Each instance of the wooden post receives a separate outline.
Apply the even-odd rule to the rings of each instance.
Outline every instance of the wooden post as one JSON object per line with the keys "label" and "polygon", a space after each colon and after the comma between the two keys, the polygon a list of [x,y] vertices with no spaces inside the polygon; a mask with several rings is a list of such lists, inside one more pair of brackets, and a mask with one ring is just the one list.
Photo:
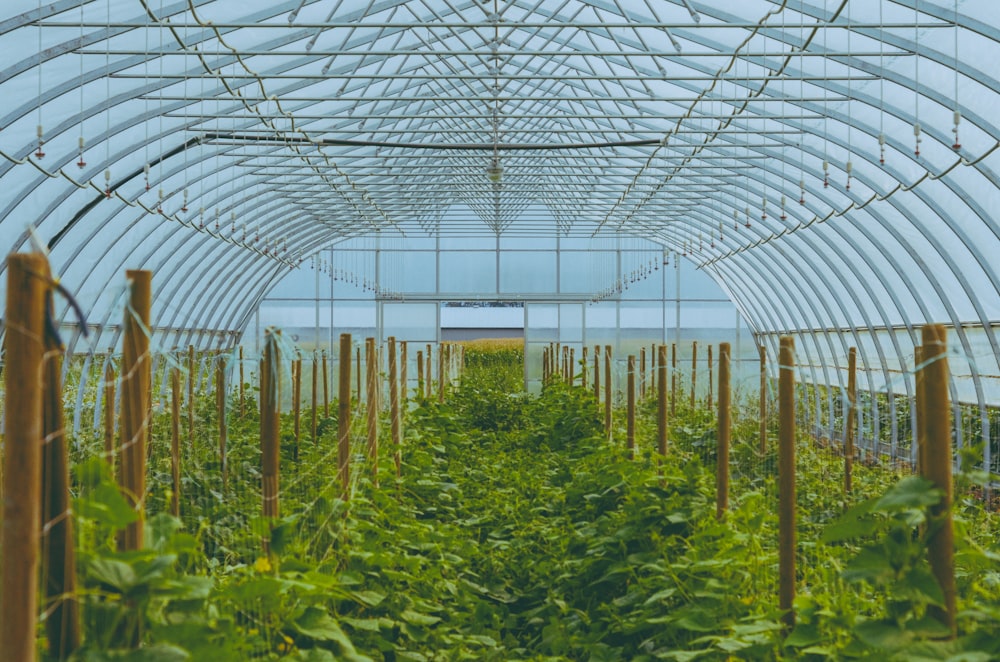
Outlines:
{"label": "wooden post", "polygon": [[240,419],[244,418],[245,414],[245,383],[244,360],[243,347],[241,344],[238,351],[239,369],[239,390],[240,412]]}
{"label": "wooden post", "polygon": [[782,619],[788,628],[794,626],[795,616],[792,610],[795,593],[796,506],[795,453],[795,374],[794,341],[791,336],[782,336],[780,340],[779,373],[779,545],[779,608],[783,613]]}
{"label": "wooden post", "polygon": [[326,350],[324,349],[321,356],[322,362],[322,370],[324,409],[324,417],[329,418],[329,387],[328,366],[328,362]]}
{"label": "wooden post", "polygon": [[433,382],[432,375],[432,362],[431,345],[427,343],[425,361],[425,384],[426,390],[425,397],[429,400],[432,395],[432,386]]}
{"label": "wooden post", "polygon": [[439,346],[438,357],[438,402],[443,404],[446,385],[446,376],[445,372],[446,362],[447,345],[443,343]]}
{"label": "wooden post", "polygon": [[641,400],[645,399],[646,391],[646,350],[644,346],[640,348],[639,367],[638,390],[638,396]]}
{"label": "wooden post", "polygon": [[425,390],[424,387],[424,366],[423,351],[418,349],[416,356],[417,380],[417,393],[423,398]]}
{"label": "wooden post", "polygon": [[378,386],[378,373],[375,355],[375,337],[368,337],[365,341],[366,391],[367,435],[367,455],[371,464],[373,484],[378,486],[378,414],[376,390]]}
{"label": "wooden post", "polygon": [[395,337],[389,335],[388,340],[389,396],[390,400],[390,429],[393,448],[393,454],[397,476],[401,476],[401,428],[399,398],[399,387],[397,358]]}
{"label": "wooden post", "polygon": [[767,449],[767,417],[768,413],[767,400],[767,376],[766,353],[766,348],[761,338],[761,344],[759,348],[760,377],[759,416],[759,449],[761,454],[765,453]]}
{"label": "wooden post", "polygon": [[4,394],[5,430],[3,513],[0,542],[0,659],[15,662],[27,662],[35,659],[40,524],[41,520],[42,426],[43,403],[42,374],[47,266],[46,259],[39,253],[9,255],[7,266],[7,293],[5,323],[6,388]]}
{"label": "wooden post", "polygon": [[543,387],[548,381],[548,348],[543,347],[542,356],[542,381]]}
{"label": "wooden post", "polygon": [[673,343],[671,349],[671,383],[670,406],[670,413],[673,417],[676,413],[676,397],[679,381],[677,371],[677,347],[676,343]]}
{"label": "wooden post", "polygon": [[356,401],[359,407],[363,397],[362,386],[362,369],[361,348],[360,345],[355,348],[356,360],[355,369],[356,367]]}
{"label": "wooden post", "polygon": [[189,445],[193,447],[194,443],[194,424],[195,402],[194,394],[195,392],[195,382],[197,375],[195,360],[195,350],[194,345],[189,345],[188,350],[188,433]]}
{"label": "wooden post", "polygon": [[114,432],[115,424],[115,373],[111,356],[111,349],[109,349],[109,358],[105,365],[104,380],[104,402],[105,408],[103,414],[104,436],[104,456],[114,476],[114,468],[116,464],[116,448]]}
{"label": "wooden post", "polygon": [[923,396],[926,449],[924,453],[923,476],[944,493],[941,502],[931,507],[930,514],[933,523],[928,529],[927,539],[928,557],[932,571],[944,595],[944,607],[930,606],[928,613],[951,630],[952,638],[956,633],[956,593],[954,561],[954,538],[951,508],[953,495],[952,468],[954,460],[951,441],[952,421],[949,393],[949,368],[946,350],[946,328],[939,324],[929,324],[922,327]]}
{"label": "wooden post", "polygon": [[632,458],[634,458],[636,453],[635,440],[635,416],[636,384],[635,365],[636,361],[634,355],[628,355],[627,360],[627,424],[626,433],[627,447]]}
{"label": "wooden post", "polygon": [[[280,353],[275,331],[269,328],[265,332],[263,354],[261,359],[260,380],[260,425],[262,460],[262,514],[264,518],[274,519],[279,517],[280,453],[280,421],[278,391],[278,385],[280,374]],[[263,541],[263,550],[265,554],[270,555],[270,536],[269,532]]]}
{"label": "wooden post", "polygon": [[852,491],[852,483],[854,448],[854,438],[856,418],[856,347],[849,348],[848,365],[847,409],[845,421],[844,456],[844,481],[845,495],[850,495]]}
{"label": "wooden post", "polygon": [[121,451],[123,487],[125,497],[138,514],[138,520],[126,526],[123,538],[123,550],[128,551],[140,550],[143,546],[147,429],[146,418],[149,408],[148,404],[151,366],[149,349],[150,337],[151,271],[127,270],[126,275],[129,285],[129,303],[126,309],[124,323],[121,407]]}
{"label": "wooden post", "polygon": [[581,384],[584,390],[586,390],[588,386],[588,348],[585,344],[582,348],[581,369]]}
{"label": "wooden post", "polygon": [[407,341],[400,341],[400,393],[401,405],[400,409],[401,423],[407,411],[408,399],[408,366]]}
{"label": "wooden post", "polygon": [[314,349],[312,365],[311,398],[311,438],[314,444],[317,444],[318,393],[318,369],[316,352]]}
{"label": "wooden post", "polygon": [[[63,660],[80,647],[79,607],[76,596],[76,560],[69,488],[69,469],[63,416],[62,359],[63,348],[52,335],[45,333],[45,354],[43,371],[42,492],[43,497],[41,519],[42,573],[48,616],[45,621],[49,654],[56,659]],[[52,288],[46,287],[47,306],[52,309]],[[51,278],[47,263],[43,276]]]}
{"label": "wooden post", "polygon": [[657,428],[658,450],[661,457],[665,457],[667,452],[668,430],[667,407],[667,349],[665,344],[657,347]]}
{"label": "wooden post", "polygon": [[924,399],[925,375],[923,368],[924,359],[922,346],[915,346],[914,353],[915,389],[917,428],[915,442],[917,446],[917,473],[921,476],[925,475],[926,460],[925,455],[927,445],[926,432],[926,423],[924,418],[926,411],[926,407]]}
{"label": "wooden post", "polygon": [[611,345],[605,345],[604,350],[604,365],[605,373],[604,377],[605,403],[605,431],[609,441],[612,441],[612,350]]}
{"label": "wooden post", "polygon": [[180,517],[180,491],[181,487],[180,478],[180,418],[181,396],[181,376],[179,367],[174,366],[171,370],[171,467],[172,482],[171,513],[174,517]]}
{"label": "wooden post", "polygon": [[600,405],[601,397],[601,385],[600,346],[595,344],[594,353],[594,397],[596,402]]}
{"label": "wooden post", "polygon": [[562,364],[563,368],[562,373],[563,377],[563,381],[569,381],[570,370],[569,361],[569,346],[562,346]]}
{"label": "wooden post", "polygon": [[569,384],[571,387],[574,385],[575,377],[575,348],[570,348],[569,352],[568,375]]}
{"label": "wooden post", "polygon": [[730,355],[731,349],[729,343],[721,343],[719,347],[719,384],[717,430],[717,473],[716,480],[717,502],[717,518],[722,519],[728,509],[729,485],[729,459],[731,420],[730,409],[731,404],[730,375]]}
{"label": "wooden post", "polygon": [[228,462],[227,458],[228,430],[226,416],[226,396],[227,388],[225,378],[225,359],[222,355],[217,358],[216,373],[216,397],[219,444],[219,453],[223,488],[224,492],[228,486]]}
{"label": "wooden post", "polygon": [[692,343],[692,354],[691,375],[690,398],[690,408],[694,411],[696,400],[696,390],[697,368],[697,352],[698,346],[696,341]]}
{"label": "wooden post", "polygon": [[291,364],[292,380],[292,398],[293,420],[293,430],[295,443],[293,458],[297,462],[299,458],[301,439],[301,361],[297,353]]}
{"label": "wooden post", "polygon": [[343,333],[340,337],[340,355],[342,359],[339,365],[339,384],[338,395],[339,399],[338,422],[338,473],[342,489],[342,497],[345,502],[349,499],[350,489],[350,420],[351,416],[350,399],[350,393],[351,381],[350,377],[351,365],[350,357],[352,341],[350,333]]}
{"label": "wooden post", "polygon": [[714,376],[713,372],[714,368],[713,363],[713,347],[710,343],[707,347],[708,381],[707,407],[710,412],[713,407],[713,386]]}

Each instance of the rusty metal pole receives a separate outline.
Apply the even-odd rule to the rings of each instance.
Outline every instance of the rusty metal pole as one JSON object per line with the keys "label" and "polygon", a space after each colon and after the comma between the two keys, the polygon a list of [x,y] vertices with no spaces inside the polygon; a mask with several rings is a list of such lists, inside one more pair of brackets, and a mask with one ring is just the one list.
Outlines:
{"label": "rusty metal pole", "polygon": [[667,349],[665,345],[659,345],[657,349],[657,426],[658,451],[661,457],[665,457],[667,452],[668,432],[667,405]]}
{"label": "rusty metal pole", "polygon": [[111,351],[109,348],[109,358],[105,365],[103,392],[105,409],[103,413],[104,439],[104,456],[114,476],[114,469],[117,463],[116,459],[115,426],[115,373],[113,363],[110,357]]}
{"label": "rusty metal pole", "polygon": [[[262,516],[273,520],[279,517],[280,453],[280,422],[278,389],[280,358],[280,352],[274,331],[270,328],[265,330],[264,347],[261,360],[260,379],[260,426],[262,461]],[[270,555],[270,532],[263,540],[263,549],[265,554]]]}
{"label": "rusty metal pole", "polygon": [[398,370],[396,347],[396,341],[394,336],[388,336],[388,355],[390,414],[390,430],[397,477],[401,475],[401,430]]}
{"label": "rusty metal pole", "polygon": [[612,442],[612,350],[611,345],[605,345],[604,350],[604,363],[605,377],[604,381],[605,399],[605,430],[608,440]]}
{"label": "rusty metal pole", "polygon": [[714,376],[713,372],[714,368],[713,361],[713,347],[710,343],[707,347],[708,382],[707,408],[710,412],[713,407],[713,386]]}
{"label": "rusty metal pole", "polygon": [[943,500],[929,509],[933,524],[930,528],[927,537],[928,557],[932,571],[944,595],[944,607],[932,606],[928,608],[928,613],[949,628],[952,638],[956,633],[956,592],[954,558],[954,538],[951,508],[953,495],[952,467],[954,460],[952,449],[952,418],[948,384],[950,378],[946,342],[946,329],[944,325],[930,324],[922,327],[922,342],[924,409],[923,421],[925,428],[926,449],[924,453],[923,476],[943,492]]}
{"label": "rusty metal pole", "polygon": [[594,353],[594,398],[597,403],[600,404],[601,398],[601,383],[600,346],[595,344]]}
{"label": "rusty metal pole", "polygon": [[568,377],[570,387],[574,386],[575,378],[575,348],[570,348],[569,352]]}
{"label": "rusty metal pole", "polygon": [[350,355],[352,343],[351,334],[343,333],[340,337],[339,387],[338,392],[339,401],[338,418],[338,474],[341,484],[343,501],[348,501],[350,493],[350,439],[351,405],[350,401],[351,381],[350,377],[351,367]]}
{"label": "rusty metal pole", "polygon": [[439,346],[438,357],[438,402],[443,404],[446,387],[446,363],[447,345],[443,343]]}
{"label": "rusty metal pole", "polygon": [[794,626],[795,616],[792,610],[795,593],[796,507],[795,452],[795,374],[794,339],[789,336],[782,336],[780,340],[779,371],[779,585],[779,608],[783,613],[782,620],[789,628]]}
{"label": "rusty metal pole", "polygon": [[762,455],[767,451],[767,418],[768,412],[767,389],[766,348],[762,340],[759,350],[759,365],[760,379],[759,402],[759,450]]}
{"label": "rusty metal pole", "polygon": [[630,455],[633,459],[636,455],[635,434],[635,416],[636,394],[636,361],[634,355],[628,355],[627,360],[627,417],[626,436],[627,446]]}
{"label": "rusty metal pole", "polygon": [[378,413],[376,388],[378,388],[378,373],[375,355],[375,337],[368,337],[365,341],[366,395],[367,433],[367,455],[371,464],[373,484],[378,486]]}
{"label": "rusty metal pole", "polygon": [[400,341],[400,397],[401,403],[400,410],[401,422],[404,420],[408,406],[408,346],[407,341]]}
{"label": "rusty metal pole", "polygon": [[316,352],[314,349],[313,354],[312,369],[311,392],[311,438],[313,443],[317,444],[318,392],[318,369]]}
{"label": "rusty metal pole", "polygon": [[852,491],[853,481],[854,438],[855,432],[857,395],[856,388],[856,365],[857,353],[855,347],[849,348],[848,363],[847,410],[845,420],[844,455],[844,483],[845,495],[850,495]]}
{"label": "rusty metal pole", "polygon": [[646,350],[644,346],[640,348],[639,367],[638,390],[638,397],[641,399],[645,399],[646,391]]}
{"label": "rusty metal pole", "polygon": [[180,517],[180,509],[179,505],[181,485],[180,476],[181,471],[180,462],[180,419],[181,397],[181,376],[179,367],[174,366],[171,370],[171,467],[172,482],[171,513],[174,517]]}
{"label": "rusty metal pole", "polygon": [[677,346],[674,342],[671,347],[671,382],[670,405],[670,415],[673,416],[676,414],[676,397],[679,384],[677,369]]}
{"label": "rusty metal pole", "polygon": [[224,492],[228,486],[228,462],[227,458],[228,430],[226,416],[226,396],[225,359],[222,355],[217,358],[216,373],[216,398],[219,453],[223,488]]}
{"label": "rusty metal pole", "polygon": [[697,353],[698,345],[696,341],[692,343],[691,383],[690,388],[690,408],[694,411],[696,400],[697,363]]}
{"label": "rusty metal pole", "polygon": [[294,461],[298,461],[300,453],[301,434],[301,359],[296,352],[296,357],[291,361],[292,383],[292,399],[293,421],[293,429],[295,444],[293,455]]}
{"label": "rusty metal pole", "polygon": [[729,493],[729,460],[731,421],[730,358],[731,347],[729,343],[721,343],[719,347],[719,378],[717,432],[717,474],[716,478],[717,506],[717,519],[723,519],[728,509]]}
{"label": "rusty metal pole", "polygon": [[423,351],[418,349],[416,356],[417,380],[417,393],[423,398],[425,390],[424,385],[424,366]]}
{"label": "rusty metal pole", "polygon": [[9,254],[7,266],[7,295],[5,321],[6,388],[4,394],[5,430],[3,519],[0,540],[0,659],[15,662],[27,662],[35,659],[40,525],[42,515],[41,500],[43,392],[42,388],[43,338],[45,334],[46,260],[41,254]]}
{"label": "rusty metal pole", "polygon": [[194,345],[189,345],[188,350],[188,435],[189,445],[194,446],[195,394],[195,381],[197,377],[195,358],[195,350]]}
{"label": "rusty metal pole", "polygon": [[588,347],[585,345],[582,346],[581,369],[581,385],[586,392],[588,385],[588,363],[589,359],[588,354]]}
{"label": "rusty metal pole", "polygon": [[324,410],[324,417],[329,418],[329,388],[328,359],[326,350],[324,349],[321,356],[322,364],[322,370]]}
{"label": "rusty metal pole", "polygon": [[149,410],[148,402],[151,378],[150,341],[151,271],[130,270],[125,273],[129,284],[129,302],[125,312],[123,344],[121,407],[121,450],[123,489],[126,498],[137,513],[138,519],[125,527],[122,546],[127,552],[143,548],[143,534],[145,515],[145,474],[147,453],[146,449],[148,429],[146,417]]}

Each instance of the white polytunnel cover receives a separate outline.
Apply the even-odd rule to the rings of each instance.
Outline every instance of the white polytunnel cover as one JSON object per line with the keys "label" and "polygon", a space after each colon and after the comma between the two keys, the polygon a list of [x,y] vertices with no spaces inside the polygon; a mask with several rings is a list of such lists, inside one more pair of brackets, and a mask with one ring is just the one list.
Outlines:
{"label": "white polytunnel cover", "polygon": [[[461,298],[536,301],[523,318],[576,320],[575,301],[605,327],[661,324],[627,302],[630,296],[663,302],[663,327],[675,324],[665,307],[668,286],[622,288],[678,261],[707,284],[691,297],[710,291],[729,298],[757,343],[776,356],[778,334],[797,334],[803,378],[842,387],[848,347],[857,346],[866,389],[912,397],[913,348],[925,321],[949,326],[954,400],[978,407],[985,437],[991,433],[986,407],[1000,403],[1000,213],[998,131],[1000,17],[995,0],[365,0],[6,0],[0,7],[0,241],[3,254],[47,245],[54,268],[95,332],[85,343],[73,332],[70,349],[90,351],[117,343],[126,267],[155,273],[153,320],[166,345],[232,346],[248,330],[267,297],[316,280],[314,297],[334,298],[345,279],[372,301],[413,304],[421,326],[441,324],[435,303]],[[77,314],[60,302],[60,323],[78,331]],[[381,324],[383,313],[359,312],[358,328]]]}

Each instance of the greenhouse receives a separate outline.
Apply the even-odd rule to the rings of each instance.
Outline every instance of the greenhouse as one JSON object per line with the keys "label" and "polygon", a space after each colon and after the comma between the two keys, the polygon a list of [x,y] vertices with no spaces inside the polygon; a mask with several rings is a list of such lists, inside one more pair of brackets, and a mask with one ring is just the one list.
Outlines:
{"label": "greenhouse", "polygon": [[0,8],[0,339],[2,537],[0,541],[0,660],[455,660],[1000,659],[1000,260],[1000,26],[996,0],[6,0]]}

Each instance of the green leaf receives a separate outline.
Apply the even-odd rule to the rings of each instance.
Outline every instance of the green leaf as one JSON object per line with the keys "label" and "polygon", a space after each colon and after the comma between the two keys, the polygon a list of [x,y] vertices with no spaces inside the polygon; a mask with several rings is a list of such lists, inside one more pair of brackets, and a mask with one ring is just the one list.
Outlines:
{"label": "green leaf", "polygon": [[899,650],[911,642],[913,638],[912,634],[898,627],[896,623],[888,621],[867,620],[855,626],[854,630],[859,639],[870,646],[889,651]]}
{"label": "green leaf", "polygon": [[426,626],[434,625],[442,620],[438,617],[424,614],[406,608],[400,615],[400,618],[404,621],[413,625]]}
{"label": "green leaf", "polygon": [[125,662],[184,662],[191,659],[190,653],[178,647],[167,644],[156,644],[132,651],[120,658]]}
{"label": "green leaf", "polygon": [[350,662],[372,662],[371,658],[358,654],[351,641],[338,624],[325,610],[317,607],[307,607],[305,611],[294,621],[293,626],[296,631],[302,635],[318,641],[327,641],[335,643],[339,648],[339,659],[346,660]]}
{"label": "green leaf", "polygon": [[920,476],[914,475],[902,479],[888,490],[874,505],[874,512],[889,512],[914,508],[922,508],[939,503],[944,495],[940,489],[935,488],[932,482]]}
{"label": "green leaf", "polygon": [[132,566],[122,561],[106,558],[97,558],[90,561],[88,568],[90,577],[123,593],[127,593],[136,583],[136,574]]}
{"label": "green leaf", "polygon": [[120,529],[137,520],[138,516],[136,512],[116,487],[110,484],[103,483],[87,494],[86,498],[74,498],[74,511],[82,518],[89,519],[116,529]]}
{"label": "green leaf", "polygon": [[824,528],[821,538],[824,543],[831,543],[851,540],[870,535],[878,528],[878,522],[868,517],[875,504],[875,500],[870,500],[852,507],[837,519]]}
{"label": "green leaf", "polygon": [[795,648],[799,648],[811,646],[822,641],[822,637],[818,631],[818,627],[814,624],[809,623],[807,624],[801,623],[796,625],[794,629],[784,641],[784,645]]}

